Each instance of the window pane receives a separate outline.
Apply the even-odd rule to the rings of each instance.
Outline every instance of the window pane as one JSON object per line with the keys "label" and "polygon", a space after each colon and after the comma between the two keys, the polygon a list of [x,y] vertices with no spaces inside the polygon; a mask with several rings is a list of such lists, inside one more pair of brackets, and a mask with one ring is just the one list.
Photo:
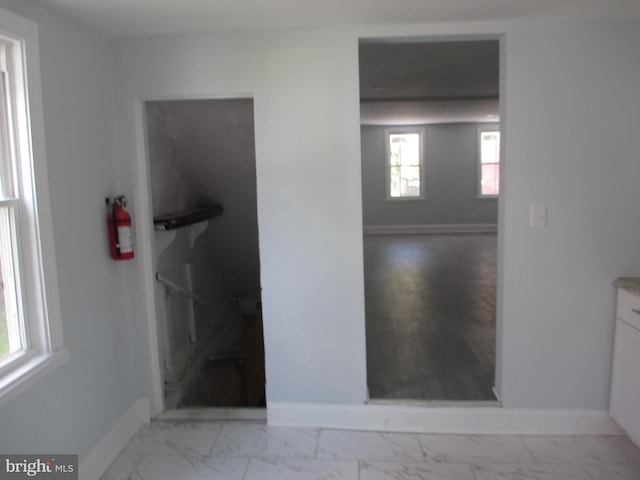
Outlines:
{"label": "window pane", "polygon": [[499,164],[482,164],[481,187],[481,195],[499,195]]}
{"label": "window pane", "polygon": [[401,167],[401,196],[420,196],[420,167]]}
{"label": "window pane", "polygon": [[390,197],[420,197],[421,193],[421,148],[420,141],[421,137],[420,133],[388,133],[389,149],[390,180],[389,191]]}
{"label": "window pane", "polygon": [[391,167],[390,172],[390,197],[420,197],[420,167]]}
{"label": "window pane", "polygon": [[420,162],[420,153],[419,149],[420,145],[420,135],[415,133],[410,134],[390,134],[389,137],[391,158],[390,159],[390,165],[419,166]]}
{"label": "window pane", "polygon": [[17,284],[14,272],[14,251],[12,235],[12,214],[10,207],[0,207],[0,214],[0,360],[7,355],[23,350],[22,333],[17,300]]}
{"label": "window pane", "polygon": [[401,197],[400,188],[400,167],[396,167],[392,166],[390,169],[390,197]]}
{"label": "window pane", "polygon": [[500,153],[500,131],[482,131],[480,135],[480,195],[499,195],[499,190]]}
{"label": "window pane", "polygon": [[9,337],[7,324],[6,317],[6,310],[4,296],[4,289],[2,284],[0,284],[0,288],[2,288],[2,293],[0,296],[0,359],[4,356],[10,352],[9,345]]}
{"label": "window pane", "polygon": [[397,146],[391,145],[390,156],[390,165],[393,166],[397,166],[401,165],[401,156],[399,148]]}
{"label": "window pane", "polygon": [[494,132],[481,132],[481,163],[499,163],[500,159],[500,133],[496,131]]}
{"label": "window pane", "polygon": [[390,197],[420,197],[420,167],[390,167]]}
{"label": "window pane", "polygon": [[[7,91],[7,79],[5,71],[0,72],[0,197],[6,199],[15,197],[13,190],[13,174],[11,162],[12,157],[11,148],[11,143],[9,137],[10,127]],[[5,49],[0,48],[1,57],[4,58]]]}

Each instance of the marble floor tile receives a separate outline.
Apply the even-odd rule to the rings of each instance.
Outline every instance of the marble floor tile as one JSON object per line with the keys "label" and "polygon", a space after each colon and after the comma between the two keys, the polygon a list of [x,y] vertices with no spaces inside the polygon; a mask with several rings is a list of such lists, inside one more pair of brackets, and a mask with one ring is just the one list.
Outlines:
{"label": "marble floor tile", "polygon": [[601,465],[589,465],[584,468],[591,474],[592,480],[640,480],[640,464]]}
{"label": "marble floor tile", "polygon": [[212,456],[276,458],[314,458],[318,442],[319,430],[311,428],[299,428],[271,427],[263,425],[245,424],[225,424],[220,433],[212,451]]}
{"label": "marble floor tile", "polygon": [[626,436],[524,436],[523,440],[536,462],[543,463],[591,464],[640,463],[640,450]]}
{"label": "marble floor tile", "polygon": [[471,463],[486,464],[500,463],[509,464],[534,463],[521,438],[517,436],[493,435],[437,435],[419,435],[425,460],[431,462],[454,463]]}
{"label": "marble floor tile", "polygon": [[252,459],[247,470],[244,480],[358,480],[358,463],[355,461],[337,460],[316,460],[310,459],[306,460],[294,459]]}
{"label": "marble floor tile", "polygon": [[360,480],[476,480],[469,465],[459,464],[449,464],[418,462],[360,462]]}
{"label": "marble floor tile", "polygon": [[271,427],[261,424],[237,422],[155,422],[141,427],[100,480],[366,480],[640,480],[640,449],[624,436],[539,436],[427,434],[394,433],[286,427]]}
{"label": "marble floor tile", "polygon": [[101,478],[101,480],[128,480],[138,464],[139,464],[143,457],[143,454],[135,453],[126,453],[124,452],[120,454]]}
{"label": "marble floor tile", "polygon": [[476,480],[591,480],[590,476],[582,466],[578,465],[490,465],[472,466],[473,471]]}
{"label": "marble floor tile", "polygon": [[409,434],[351,431],[321,430],[318,450],[317,458],[345,459],[391,461],[422,461],[422,455],[417,435]]}
{"label": "marble floor tile", "polygon": [[129,453],[146,453],[196,455],[209,455],[221,428],[221,424],[203,422],[195,423],[158,423],[154,422],[141,428],[124,450]]}
{"label": "marble floor tile", "polygon": [[238,458],[200,458],[170,454],[150,454],[145,455],[133,474],[130,480],[242,480],[248,464],[248,459]]}

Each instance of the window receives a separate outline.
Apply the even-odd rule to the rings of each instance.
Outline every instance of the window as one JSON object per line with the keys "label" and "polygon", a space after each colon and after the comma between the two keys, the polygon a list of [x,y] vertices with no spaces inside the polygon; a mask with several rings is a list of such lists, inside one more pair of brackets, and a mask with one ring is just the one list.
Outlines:
{"label": "window", "polygon": [[41,96],[40,92],[36,25],[0,8],[0,401],[30,384],[40,375],[66,359],[66,351],[63,347],[61,329],[50,216],[42,128]]}
{"label": "window", "polygon": [[479,129],[479,195],[482,197],[494,197],[499,195],[500,173],[500,131],[493,129]]}
{"label": "window", "polygon": [[423,171],[423,130],[409,130],[395,131],[386,131],[387,170],[388,174],[387,183],[387,197],[391,199],[421,198],[423,194],[423,183],[422,179]]}

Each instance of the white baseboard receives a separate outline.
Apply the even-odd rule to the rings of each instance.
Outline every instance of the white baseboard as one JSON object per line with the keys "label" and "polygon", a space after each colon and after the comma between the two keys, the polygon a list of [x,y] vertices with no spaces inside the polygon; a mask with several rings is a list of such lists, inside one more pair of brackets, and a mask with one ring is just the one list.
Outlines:
{"label": "white baseboard", "polygon": [[150,419],[150,407],[148,399],[138,399],[107,433],[96,446],[79,465],[79,479],[84,480],[99,480],[104,473],[116,458],[132,437],[143,423],[148,423]]}
{"label": "white baseboard", "polygon": [[444,234],[477,233],[497,233],[498,229],[497,224],[442,224],[438,225],[365,225],[362,232],[366,235],[380,235],[403,234]]}
{"label": "white baseboard", "polygon": [[512,409],[499,407],[441,407],[390,405],[330,405],[269,402],[267,413],[269,425],[282,426],[317,427],[321,428],[378,431],[425,433],[475,434],[588,435],[617,435],[625,432],[612,420],[607,411],[591,410]]}
{"label": "white baseboard", "polygon": [[157,416],[154,420],[165,421],[199,421],[258,422],[265,423],[267,419],[267,413],[265,408],[247,408],[243,407],[235,408],[228,408],[203,407],[199,408],[185,408],[166,410]]}

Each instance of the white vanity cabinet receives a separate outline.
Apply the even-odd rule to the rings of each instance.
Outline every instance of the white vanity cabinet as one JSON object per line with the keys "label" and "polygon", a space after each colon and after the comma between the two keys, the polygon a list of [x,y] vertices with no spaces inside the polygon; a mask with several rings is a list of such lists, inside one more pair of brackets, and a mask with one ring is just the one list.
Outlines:
{"label": "white vanity cabinet", "polygon": [[640,445],[640,292],[619,287],[618,290],[612,380],[610,403],[610,414],[627,433],[634,442]]}

